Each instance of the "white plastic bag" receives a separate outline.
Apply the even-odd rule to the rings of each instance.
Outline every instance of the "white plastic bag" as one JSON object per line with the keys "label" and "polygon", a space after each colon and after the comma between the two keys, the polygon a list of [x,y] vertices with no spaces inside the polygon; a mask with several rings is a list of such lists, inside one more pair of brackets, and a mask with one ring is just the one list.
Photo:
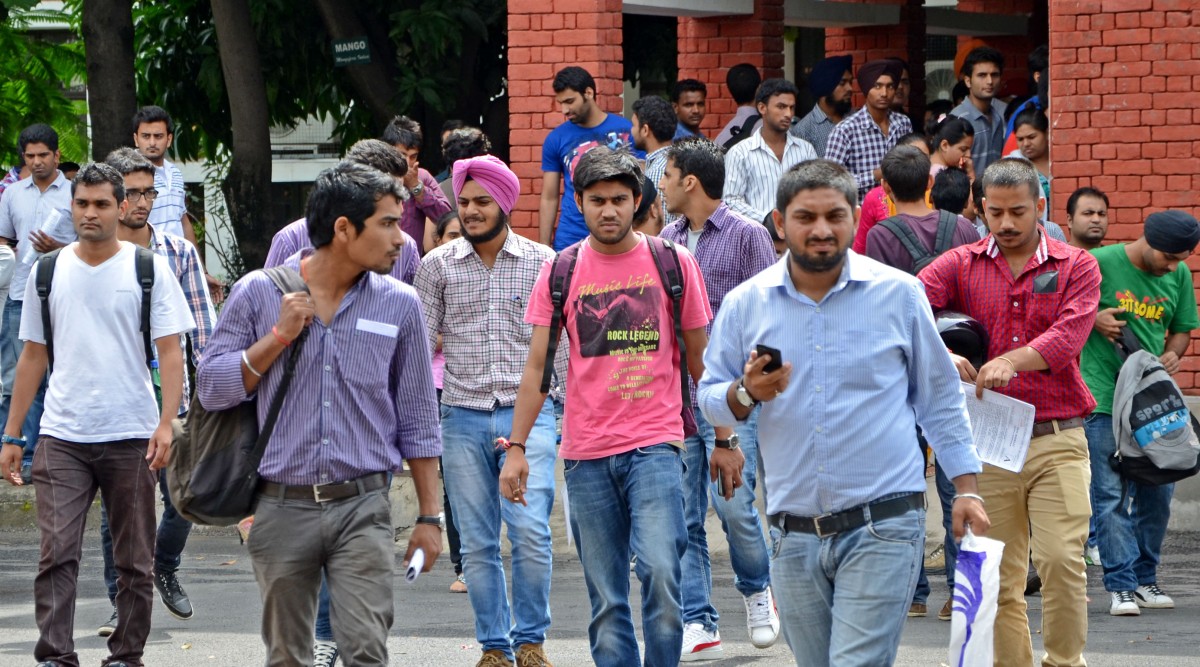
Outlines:
{"label": "white plastic bag", "polygon": [[998,603],[1000,560],[1005,546],[1001,541],[975,536],[969,529],[960,544],[956,565],[948,665],[955,667],[990,667],[993,663],[993,629]]}

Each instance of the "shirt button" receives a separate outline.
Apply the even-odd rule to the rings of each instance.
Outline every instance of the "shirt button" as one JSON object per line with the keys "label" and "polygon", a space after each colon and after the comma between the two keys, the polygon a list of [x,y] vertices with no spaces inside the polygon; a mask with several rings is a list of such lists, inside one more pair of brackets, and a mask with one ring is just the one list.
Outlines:
{"label": "shirt button", "polygon": [[322,444],[329,444],[329,439],[327,438],[322,439]]}
{"label": "shirt button", "polygon": [[820,345],[818,345],[814,347],[816,351],[822,351],[822,346]]}
{"label": "shirt button", "polygon": [[825,472],[825,468],[822,466],[821,465],[818,469],[819,472],[823,473]]}
{"label": "shirt button", "polygon": [[816,386],[815,389],[816,392],[819,393],[822,391],[822,387],[820,386]]}
{"label": "shirt button", "polygon": [[1012,340],[1015,342],[1019,341],[1019,337],[1018,336],[1014,336]]}
{"label": "shirt button", "polygon": [[814,311],[816,314],[820,314],[822,312],[820,307],[815,307]]}
{"label": "shirt button", "polygon": [[328,407],[330,407],[330,403],[329,401],[325,401],[324,403],[323,401],[323,406],[327,408]]}
{"label": "shirt button", "polygon": [[822,433],[823,431],[823,427],[819,426],[816,426],[814,430],[818,433]]}
{"label": "shirt button", "polygon": [[1019,308],[1021,307],[1021,303],[1018,301],[1013,301],[1013,308]]}
{"label": "shirt button", "polygon": [[331,365],[326,365],[325,364],[324,369],[326,372],[330,372],[331,370]]}

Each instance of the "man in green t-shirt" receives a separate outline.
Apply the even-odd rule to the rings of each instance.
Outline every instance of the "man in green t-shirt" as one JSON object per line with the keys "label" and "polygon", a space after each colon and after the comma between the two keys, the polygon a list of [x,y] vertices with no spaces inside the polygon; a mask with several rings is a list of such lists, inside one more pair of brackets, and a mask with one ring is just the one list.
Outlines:
{"label": "man in green t-shirt", "polygon": [[[1114,387],[1121,363],[1112,341],[1120,337],[1122,328],[1129,328],[1144,349],[1158,356],[1168,372],[1174,375],[1189,344],[1191,331],[1200,326],[1191,272],[1184,263],[1200,241],[1200,222],[1183,211],[1162,211],[1147,217],[1142,237],[1130,243],[1105,246],[1092,250],[1102,275],[1097,320],[1081,355],[1081,371],[1098,405],[1085,424],[1091,459],[1093,510],[1105,588],[1110,594],[1110,615],[1140,615],[1140,608],[1174,608],[1174,602],[1156,584],[1156,571],[1169,516],[1173,485],[1149,486],[1128,482],[1128,487],[1108,463],[1116,449],[1112,418]],[[1127,509],[1126,497],[1134,500],[1132,512]]]}

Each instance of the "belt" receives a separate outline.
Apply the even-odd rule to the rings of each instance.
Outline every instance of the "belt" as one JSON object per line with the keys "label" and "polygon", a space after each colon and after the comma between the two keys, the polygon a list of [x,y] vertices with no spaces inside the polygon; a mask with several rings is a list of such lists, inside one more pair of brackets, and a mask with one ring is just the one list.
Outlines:
{"label": "belt", "polygon": [[259,491],[262,495],[291,500],[310,500],[320,503],[345,499],[358,496],[385,487],[388,482],[388,474],[383,472],[369,474],[352,480],[335,483],[307,485],[286,485],[265,481],[259,486]]}
{"label": "belt", "polygon": [[1055,425],[1057,422],[1058,431],[1062,431],[1077,428],[1082,428],[1084,425],[1084,420],[1078,416],[1074,418],[1055,420],[1048,420],[1035,423],[1032,428],[1031,439],[1046,436],[1055,433]]}
{"label": "belt", "polygon": [[864,526],[868,520],[868,513],[871,520],[880,520],[902,515],[912,510],[923,508],[925,504],[925,494],[918,492],[860,506],[832,514],[827,514],[815,517],[804,517],[781,513],[770,515],[768,519],[769,524],[787,532],[801,532],[816,535],[821,538],[834,535]]}

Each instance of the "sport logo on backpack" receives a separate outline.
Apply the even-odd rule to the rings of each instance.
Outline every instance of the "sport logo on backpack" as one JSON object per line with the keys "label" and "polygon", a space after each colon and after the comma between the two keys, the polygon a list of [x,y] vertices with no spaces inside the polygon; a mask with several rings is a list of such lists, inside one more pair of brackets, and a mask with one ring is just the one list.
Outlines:
{"label": "sport logo on backpack", "polygon": [[1137,350],[1128,356],[1121,367],[1114,392],[1113,411],[1113,427],[1117,448],[1112,465],[1127,479],[1146,485],[1160,485],[1174,482],[1200,473],[1200,441],[1196,436],[1197,427],[1195,418],[1188,409],[1181,391],[1156,356],[1144,350]]}

